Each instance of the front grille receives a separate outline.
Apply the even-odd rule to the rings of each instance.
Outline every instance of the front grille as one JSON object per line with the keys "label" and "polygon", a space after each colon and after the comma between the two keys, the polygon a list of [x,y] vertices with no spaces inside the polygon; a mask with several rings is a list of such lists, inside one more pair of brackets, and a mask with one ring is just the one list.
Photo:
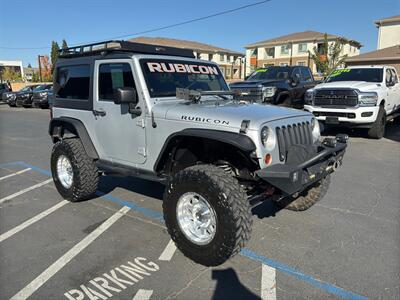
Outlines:
{"label": "front grille", "polygon": [[314,105],[321,106],[356,106],[358,103],[358,97],[357,93],[353,90],[339,90],[323,89],[321,90],[317,90],[314,101]]}
{"label": "front grille", "polygon": [[351,118],[355,118],[355,113],[351,113],[335,112],[313,112],[314,116],[319,117],[319,116],[334,117],[342,117]]}
{"label": "front grille", "polygon": [[254,88],[256,87],[248,88],[236,88],[232,87],[231,90],[235,93],[234,97],[235,99],[246,100],[257,100],[262,98],[262,88]]}
{"label": "front grille", "polygon": [[289,147],[295,145],[312,145],[312,133],[311,124],[308,122],[301,122],[303,123],[298,123],[280,127],[276,127],[276,133],[278,141],[279,151],[279,155],[280,161],[285,161]]}

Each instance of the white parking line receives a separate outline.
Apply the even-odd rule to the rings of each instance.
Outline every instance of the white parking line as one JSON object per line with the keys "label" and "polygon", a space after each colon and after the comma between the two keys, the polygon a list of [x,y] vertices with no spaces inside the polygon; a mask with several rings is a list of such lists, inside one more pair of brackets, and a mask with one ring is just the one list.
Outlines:
{"label": "white parking line", "polygon": [[62,256],[55,262],[44,271],[30,283],[10,299],[15,300],[19,300],[26,299],[29,297],[59,271],[77,255],[89,245],[98,237],[115,223],[119,219],[127,213],[130,209],[129,207],[125,206],[117,212],[104,222],[72,248]]}
{"label": "white parking line", "polygon": [[6,201],[14,198],[27,192],[31,191],[44,185],[52,181],[53,179],[51,178],[49,179],[32,186],[22,190],[13,194],[0,199],[0,204]]}
{"label": "white parking line", "polygon": [[1,177],[0,176],[0,181],[14,176],[17,175],[24,173],[32,169],[30,168],[26,168],[28,169],[24,169],[14,173]]}
{"label": "white parking line", "polygon": [[266,300],[276,300],[276,269],[267,265],[263,264],[262,265],[261,287],[261,299]]}
{"label": "white parking line", "polygon": [[139,289],[135,296],[134,296],[132,300],[146,300],[150,299],[151,296],[153,292],[153,290],[149,290]]}
{"label": "white parking line", "polygon": [[50,208],[44,211],[28,220],[8,231],[0,235],[0,242],[1,242],[12,236],[22,230],[40,220],[53,212],[58,209],[62,207],[66,204],[70,202],[66,200],[64,200]]}
{"label": "white parking line", "polygon": [[177,248],[176,249],[175,243],[171,240],[170,240],[166,247],[160,256],[158,260],[165,261],[170,261],[173,255]]}

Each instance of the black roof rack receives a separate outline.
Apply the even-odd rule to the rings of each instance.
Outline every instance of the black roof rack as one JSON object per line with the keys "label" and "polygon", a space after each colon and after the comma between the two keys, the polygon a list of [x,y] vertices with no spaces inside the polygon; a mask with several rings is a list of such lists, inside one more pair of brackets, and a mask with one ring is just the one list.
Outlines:
{"label": "black roof rack", "polygon": [[193,50],[164,46],[153,45],[149,44],[137,43],[120,40],[111,40],[102,42],[83,45],[61,49],[59,51],[59,57],[63,58],[67,58],[84,56],[88,56],[112,52],[127,52],[147,54],[156,54],[163,55],[180,56],[185,57],[194,58]]}

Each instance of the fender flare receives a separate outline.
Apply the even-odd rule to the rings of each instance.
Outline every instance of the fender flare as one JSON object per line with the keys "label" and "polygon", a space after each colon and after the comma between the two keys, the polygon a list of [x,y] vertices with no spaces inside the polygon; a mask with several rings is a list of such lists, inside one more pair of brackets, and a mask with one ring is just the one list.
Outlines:
{"label": "fender flare", "polygon": [[83,123],[79,120],[73,118],[67,117],[61,117],[59,118],[55,118],[51,119],[49,126],[49,133],[53,141],[53,143],[60,139],[62,139],[66,130],[71,133],[77,135],[80,139],[82,143],[87,154],[90,158],[97,159],[99,158],[97,150],[96,150],[92,141]]}
{"label": "fender flare", "polygon": [[255,145],[251,138],[246,135],[238,133],[207,129],[191,129],[189,128],[170,135],[166,140],[162,148],[156,161],[154,166],[154,170],[158,170],[159,165],[162,161],[163,157],[168,154],[168,150],[170,146],[174,146],[174,142],[177,138],[184,137],[197,137],[220,142],[228,144],[239,149],[244,152],[249,153],[256,149]]}
{"label": "fender flare", "polygon": [[281,98],[286,96],[290,97],[290,95],[289,91],[281,91],[277,96],[275,103],[278,104],[281,102]]}

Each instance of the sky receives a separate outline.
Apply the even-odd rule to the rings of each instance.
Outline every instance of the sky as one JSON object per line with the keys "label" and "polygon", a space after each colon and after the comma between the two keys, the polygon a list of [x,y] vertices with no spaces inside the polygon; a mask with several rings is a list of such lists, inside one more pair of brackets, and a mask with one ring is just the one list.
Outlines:
{"label": "sky", "polygon": [[[22,60],[24,67],[28,65],[37,66],[37,55],[49,54],[52,39],[60,43],[64,37],[70,45],[106,40],[117,36],[126,35],[216,13],[259,1],[260,0],[233,0],[227,1],[204,0],[200,1],[180,0],[148,0],[144,1],[124,0],[34,0],[0,0],[2,11],[0,21],[0,60]],[[145,36],[158,36],[197,41],[242,52],[247,44],[296,32],[311,30],[335,34],[359,41],[364,47],[360,49],[362,53],[375,50],[377,45],[377,29],[373,21],[400,14],[400,0],[333,0],[329,1],[317,0],[272,0],[266,3],[217,17],[151,33]],[[1,47],[14,48],[42,48],[40,49],[4,49]]]}

